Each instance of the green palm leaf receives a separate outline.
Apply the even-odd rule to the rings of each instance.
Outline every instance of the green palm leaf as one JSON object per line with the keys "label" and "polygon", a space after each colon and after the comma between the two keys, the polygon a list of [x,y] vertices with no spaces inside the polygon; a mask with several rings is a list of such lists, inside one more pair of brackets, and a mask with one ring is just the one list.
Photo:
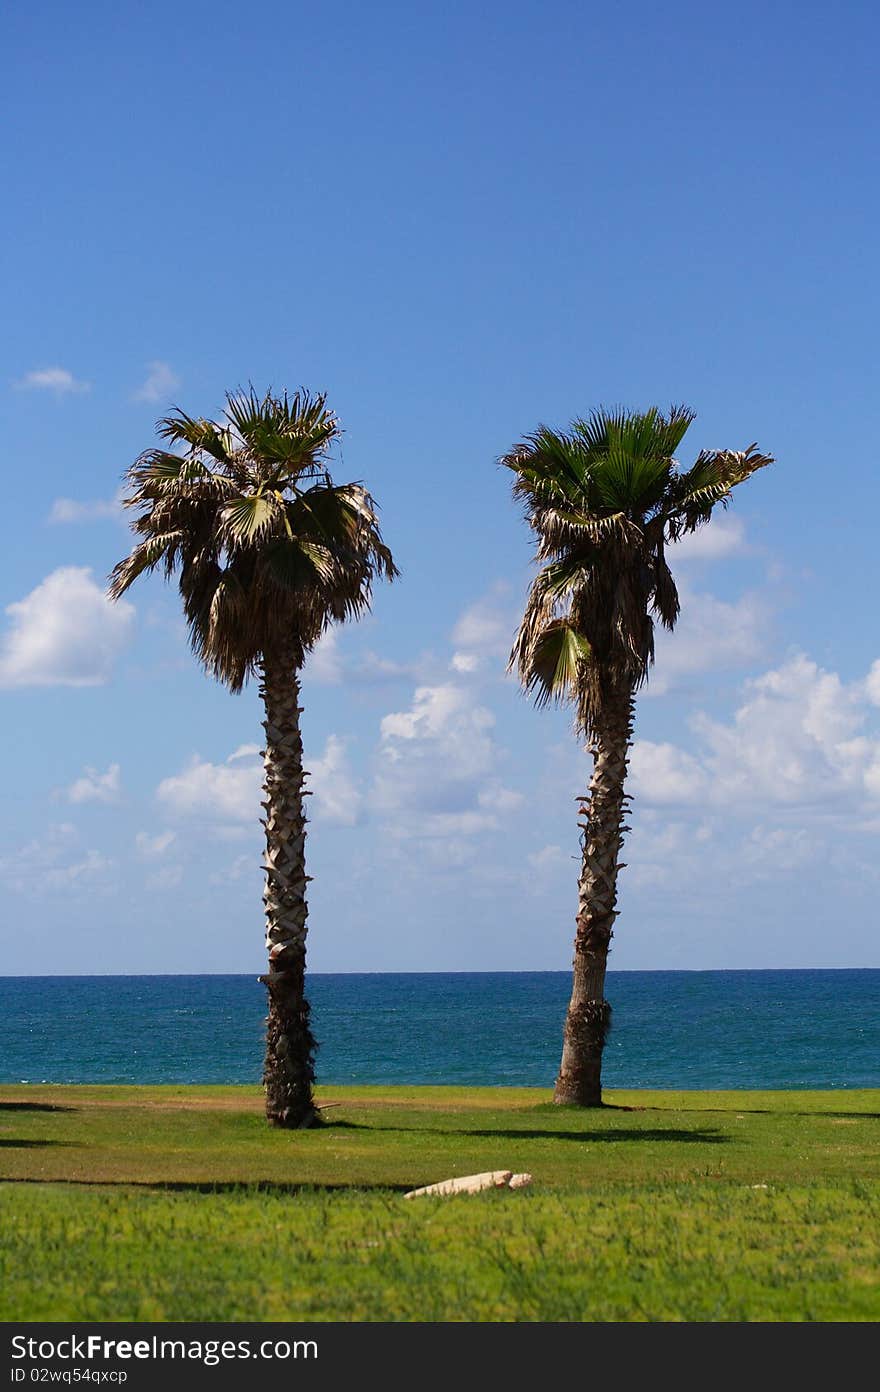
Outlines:
{"label": "green palm leaf", "polygon": [[237,542],[247,542],[266,533],[279,523],[284,513],[274,495],[258,493],[237,498],[225,506],[222,513],[222,524],[229,537]]}
{"label": "green palm leaf", "polygon": [[542,706],[552,702],[562,702],[576,697],[583,668],[591,656],[590,644],[566,619],[550,622],[537,637],[531,647],[530,664],[526,687],[534,696],[537,705]]}

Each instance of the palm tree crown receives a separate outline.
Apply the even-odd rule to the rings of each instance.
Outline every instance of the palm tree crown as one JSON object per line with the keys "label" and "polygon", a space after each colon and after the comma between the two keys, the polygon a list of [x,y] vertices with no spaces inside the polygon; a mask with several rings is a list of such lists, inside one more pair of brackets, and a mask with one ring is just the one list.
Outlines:
{"label": "palm tree crown", "polygon": [[645,681],[654,653],[654,617],[671,630],[680,612],[677,589],[666,558],[666,546],[707,521],[718,502],[725,506],[732,487],[772,461],[753,445],[742,451],[702,451],[690,468],[683,471],[673,457],[695,415],[690,409],[678,406],[663,415],[656,407],[641,413],[600,410],[573,422],[567,434],[541,426],[501,460],[515,473],[514,494],[524,502],[527,521],[536,535],[536,558],[543,566],[532,584],[510,661],[538,704],[574,700],[578,727],[587,737],[592,733],[608,690],[625,683],[634,690]]}
{"label": "palm tree crown", "polygon": [[158,423],[158,434],[170,447],[146,450],[125,474],[131,489],[124,505],[140,510],[131,527],[142,539],[112,571],[110,593],[118,599],[140,574],[161,567],[168,579],[176,573],[194,652],[212,674],[237,692],[255,671],[263,654],[293,645],[296,667],[331,622],[355,617],[369,606],[372,579],[378,576],[393,578],[398,572],[379,531],[374,501],[357,482],[334,486],[327,468],[328,453],[340,435],[339,425],[324,396],[305,393],[258,396],[253,389],[227,395],[223,422],[192,418],[179,409]]}

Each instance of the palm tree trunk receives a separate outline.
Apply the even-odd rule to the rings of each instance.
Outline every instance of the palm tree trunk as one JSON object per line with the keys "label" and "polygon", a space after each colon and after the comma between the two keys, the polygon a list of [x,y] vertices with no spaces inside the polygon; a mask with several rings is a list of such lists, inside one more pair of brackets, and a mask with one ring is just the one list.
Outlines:
{"label": "palm tree trunk", "polygon": [[555,1103],[601,1106],[601,1064],[605,1040],[611,1022],[611,1008],[604,995],[608,951],[616,913],[618,854],[623,842],[627,757],[633,734],[634,696],[631,686],[623,686],[609,692],[589,746],[594,765],[588,796],[581,800],[583,861],[579,885],[579,903],[574,950],[572,994],[565,1023],[562,1058],[554,1095]]}
{"label": "palm tree trunk", "polygon": [[264,654],[260,691],[265,707],[264,793],[265,867],[266,946],[269,954],[269,972],[259,979],[268,987],[268,1011],[264,1075],[267,1120],[276,1125],[291,1128],[308,1126],[316,1119],[312,1097],[314,1040],[309,1027],[309,1006],[304,994],[307,921],[305,851],[304,778],[296,650],[292,646]]}

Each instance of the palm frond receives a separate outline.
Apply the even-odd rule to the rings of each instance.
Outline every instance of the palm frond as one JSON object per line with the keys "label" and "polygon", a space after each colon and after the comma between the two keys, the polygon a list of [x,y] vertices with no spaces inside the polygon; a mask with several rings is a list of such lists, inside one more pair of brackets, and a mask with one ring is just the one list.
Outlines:
{"label": "palm frond", "polygon": [[172,415],[162,418],[157,425],[157,433],[162,439],[189,446],[190,457],[197,458],[198,452],[206,454],[222,465],[228,467],[232,464],[236,451],[236,441],[227,427],[205,418],[193,418],[178,407]]}
{"label": "palm frond", "polygon": [[261,494],[257,493],[238,497],[226,504],[220,514],[219,523],[225,538],[237,543],[250,542],[270,532],[283,522],[284,510],[275,494]]}
{"label": "palm frond", "polygon": [[563,703],[577,698],[580,688],[583,669],[591,656],[591,649],[587,640],[566,620],[560,619],[551,622],[537,635],[530,646],[525,670],[520,670],[525,689],[533,695],[536,705],[540,707],[553,702]]}
{"label": "palm frond", "polygon": [[651,598],[651,607],[667,630],[672,631],[680,613],[680,599],[673,575],[665,559],[665,555],[661,542],[661,547],[656,557],[654,567],[654,580]]}
{"label": "palm frond", "polygon": [[131,553],[114,567],[111,573],[108,593],[113,600],[118,599],[125,593],[139,576],[154,569],[163,564],[168,575],[172,573],[185,539],[180,531],[154,534],[133,548]]}
{"label": "palm frond", "polygon": [[327,408],[324,394],[313,395],[301,390],[290,396],[285,392],[277,397],[268,392],[262,399],[251,386],[250,390],[227,394],[226,415],[246,446],[263,467],[281,468],[285,474],[296,475],[305,472],[312,476],[322,471],[324,458],[329,447],[340,433],[337,417]]}
{"label": "palm frond", "polygon": [[756,472],[774,462],[773,457],[760,452],[754,442],[742,451],[702,451],[691,468],[678,476],[671,484],[664,506],[664,512],[667,520],[666,533],[669,540],[676,540],[708,520],[714,507],[719,503],[726,507],[732,489]]}

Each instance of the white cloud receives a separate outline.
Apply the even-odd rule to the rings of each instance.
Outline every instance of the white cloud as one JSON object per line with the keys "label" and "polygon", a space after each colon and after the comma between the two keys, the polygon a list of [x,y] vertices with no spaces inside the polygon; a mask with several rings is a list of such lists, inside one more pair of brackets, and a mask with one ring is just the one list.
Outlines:
{"label": "white cloud", "polygon": [[332,734],[327,738],[322,758],[305,760],[310,773],[308,788],[312,792],[316,818],[348,826],[355,825],[360,813],[362,798],[346,758],[346,740]]}
{"label": "white cloud", "polygon": [[90,569],[70,566],[55,570],[23,599],[5,607],[11,623],[0,641],[0,688],[61,685],[79,687],[99,685],[108,680],[115,660],[131,636],[135,614],[133,606],[125,601],[112,603],[92,578]]}
{"label": "white cloud", "polygon": [[455,672],[468,673],[475,671],[485,658],[507,658],[511,646],[515,625],[510,603],[506,600],[507,586],[499,581],[488,593],[464,610],[453,629],[452,640],[455,651],[450,665]]}
{"label": "white cloud", "polygon": [[456,672],[466,674],[472,673],[476,671],[479,665],[479,659],[475,654],[462,652],[455,652],[451,660],[450,665],[451,669]]}
{"label": "white cloud", "polygon": [[252,743],[239,746],[228,758],[227,762],[233,762],[244,759],[251,759],[261,756],[262,752],[259,745]]}
{"label": "white cloud", "polygon": [[113,866],[114,862],[102,853],[94,849],[87,851],[81,859],[62,865],[51,867],[46,873],[46,881],[51,888],[67,890],[73,888],[91,889],[98,882],[104,880],[108,872]]}
{"label": "white cloud", "polygon": [[781,872],[791,872],[814,862],[820,851],[820,844],[807,828],[771,826],[761,823],[752,828],[741,848],[743,859],[753,873],[775,875]]}
{"label": "white cloud", "polygon": [[548,844],[537,851],[529,854],[527,858],[530,865],[537,871],[542,873],[554,871],[563,867],[570,867],[572,863],[572,856],[568,854],[557,844]]}
{"label": "white cloud", "polygon": [[[632,830],[628,835],[623,853],[627,866],[620,887],[630,885],[645,890],[655,890],[682,882],[693,854],[695,841],[705,842],[706,838],[682,821],[671,820],[668,811],[659,812],[641,807],[637,802],[637,814]],[[705,845],[701,855],[706,855]]]}
{"label": "white cloud", "polygon": [[245,876],[250,874],[255,880],[258,875],[264,875],[264,868],[254,854],[241,854],[212,874],[210,880],[212,884],[224,884],[240,882]]}
{"label": "white cloud", "polygon": [[[473,704],[468,693],[458,685],[448,683],[432,687],[426,686],[416,688],[412,705],[408,711],[387,714],[381,721],[381,736],[386,741],[400,740],[415,741],[435,740],[454,747],[457,760],[463,759],[471,768],[475,762],[486,763],[490,743],[486,733],[495,723],[494,715],[484,707]],[[474,744],[469,748],[467,741],[469,735],[477,735]]]}
{"label": "white cloud", "polygon": [[150,403],[155,403],[165,399],[180,385],[180,380],[166,361],[154,360],[148,363],[148,374],[144,382],[133,395],[133,400]]}
{"label": "white cloud", "polygon": [[307,680],[325,685],[338,685],[342,683],[353,685],[375,686],[412,676],[412,667],[382,657],[369,650],[356,660],[345,657],[340,646],[338,628],[331,628],[326,631],[307,658],[306,673]]}
{"label": "white cloud", "polygon": [[487,708],[477,703],[469,689],[453,683],[416,688],[409,710],[389,713],[382,719],[379,763],[371,799],[393,836],[435,838],[466,837],[498,827],[500,814],[520,805],[521,795],[503,787],[495,773],[500,752],[493,738],[494,716]]}
{"label": "white cloud", "polygon": [[77,846],[77,831],[71,823],[49,824],[45,832],[7,857],[0,858],[0,879],[15,891],[30,896],[41,896],[48,892],[93,892],[105,885],[114,863],[95,848],[84,851]]}
{"label": "white cloud", "polygon": [[176,839],[176,833],[170,829],[153,835],[143,831],[136,834],[135,844],[138,855],[143,858],[149,860],[158,859],[164,856]]}
{"label": "white cloud", "polygon": [[496,830],[499,822],[493,813],[481,810],[464,810],[457,812],[436,812],[426,811],[420,814],[417,824],[399,825],[397,829],[399,835],[422,837],[437,840],[460,837],[468,838],[484,832]]}
{"label": "white cloud", "polygon": [[880,796],[880,728],[865,728],[871,711],[869,681],[843,682],[837,673],[825,671],[801,653],[745,684],[744,699],[728,723],[700,714],[692,721],[697,747],[693,754],[673,745],[636,741],[631,756],[634,793],[649,802],[694,803],[705,801],[714,806],[798,807],[829,816],[858,813],[866,799]]}
{"label": "white cloud", "polygon": [[733,602],[724,601],[710,594],[691,591],[685,583],[679,586],[681,600],[681,614],[675,629],[671,634],[656,625],[656,658],[645,693],[658,696],[681,684],[682,679],[713,671],[743,668],[754,662],[764,650],[769,622],[766,606],[758,596],[748,593]]}
{"label": "white cloud", "polygon": [[354,680],[365,685],[377,685],[413,677],[416,667],[412,664],[403,664],[380,656],[374,652],[368,650],[354,667],[351,674]]}
{"label": "white cloud", "polygon": [[504,814],[516,810],[524,804],[525,798],[521,792],[507,788],[494,778],[478,794],[478,803],[481,808],[490,809],[493,813]]}
{"label": "white cloud", "polygon": [[867,698],[873,705],[880,706],[880,659],[877,659],[872,665],[865,682],[865,690]]}
{"label": "white cloud", "polygon": [[746,684],[747,697],[729,726],[702,715],[693,725],[704,746],[703,762],[712,774],[713,796],[722,800],[788,803],[805,802],[864,786],[864,776],[876,755],[877,741],[856,737],[865,715],[857,685],[847,688],[836,673],[825,672],[802,654]]}
{"label": "white cloud", "polygon": [[650,803],[689,803],[699,801],[706,796],[708,788],[707,775],[693,756],[668,743],[655,743],[645,740],[636,740],[630,752],[629,765],[629,787],[635,797]]}
{"label": "white cloud", "polygon": [[[201,817],[224,822],[258,825],[262,792],[263,768],[258,745],[242,745],[221,765],[194,756],[182,771],[161,781],[157,790],[158,800],[177,815]],[[316,819],[350,826],[357,822],[362,799],[346,758],[346,741],[331,733],[319,758],[305,758],[304,763],[310,775],[307,781]]]}
{"label": "white cloud", "polygon": [[695,532],[689,534],[668,548],[668,560],[673,567],[682,562],[720,560],[746,551],[745,528],[742,518],[722,512],[714,514],[711,520]]}
{"label": "white cloud", "polygon": [[120,764],[114,763],[109,766],[106,773],[101,774],[95,768],[87,767],[81,777],[68,787],[66,794],[68,801],[72,803],[99,802],[110,804],[117,802],[121,791],[120,776]]}
{"label": "white cloud", "polygon": [[122,489],[113,499],[105,500],[80,501],[65,497],[58,498],[53,503],[47,520],[51,524],[75,524],[105,519],[120,520],[124,518],[124,510],[121,503]]}
{"label": "white cloud", "polygon": [[309,678],[322,684],[335,685],[341,682],[343,675],[343,662],[338,646],[338,632],[332,628],[325,632],[307,658],[306,673]]}
{"label": "white cloud", "polygon": [[69,370],[56,366],[31,371],[13,385],[19,390],[48,390],[60,395],[90,391],[90,383],[76,379]]}
{"label": "white cloud", "polygon": [[224,764],[214,764],[195,755],[182,772],[162,780],[157,788],[157,798],[170,810],[179,815],[204,817],[233,822],[258,822],[262,770],[259,764],[233,756],[233,760]]}

